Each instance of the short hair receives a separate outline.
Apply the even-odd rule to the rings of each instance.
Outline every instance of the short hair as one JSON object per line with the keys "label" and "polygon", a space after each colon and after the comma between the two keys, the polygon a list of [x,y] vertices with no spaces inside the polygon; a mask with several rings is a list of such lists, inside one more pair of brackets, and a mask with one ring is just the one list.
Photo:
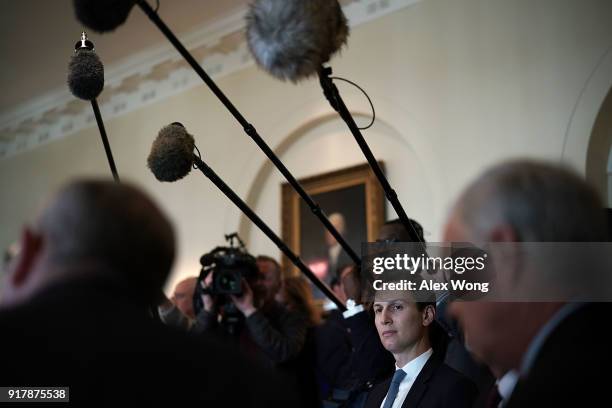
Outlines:
{"label": "short hair", "polygon": [[507,224],[513,227],[520,241],[529,242],[605,242],[607,237],[605,215],[600,197],[597,192],[575,173],[567,168],[541,161],[529,160],[514,160],[492,167],[468,187],[461,196],[456,207],[457,212],[472,232],[478,235],[501,223]]}
{"label": "short hair", "polygon": [[413,230],[411,231],[406,230],[402,221],[398,218],[384,222],[386,223],[382,224],[385,226],[397,227],[395,235],[393,237],[394,240],[398,242],[426,242],[424,238],[424,233],[423,228],[419,222],[413,219],[409,218],[409,222]]}
{"label": "short hair", "polygon": [[[418,274],[413,275],[404,271],[393,270],[387,271],[381,275],[381,280],[385,283],[398,283],[404,281],[414,282],[416,288],[420,288],[421,284],[424,280],[422,276]],[[418,289],[413,291],[405,290],[403,291],[411,294],[418,310],[423,311],[429,304],[436,308],[436,297],[435,292],[428,290],[422,290]],[[379,290],[373,289],[373,297],[375,297],[376,293],[387,291],[385,290]]]}
{"label": "short hair", "polygon": [[159,293],[168,276],[175,254],[173,229],[168,219],[154,203],[140,190],[128,184],[120,184],[108,181],[82,180],[71,183],[60,189],[40,215],[36,226],[45,239],[51,262],[67,266],[93,265],[107,269],[109,273],[132,289],[133,295],[148,301],[154,299]]}

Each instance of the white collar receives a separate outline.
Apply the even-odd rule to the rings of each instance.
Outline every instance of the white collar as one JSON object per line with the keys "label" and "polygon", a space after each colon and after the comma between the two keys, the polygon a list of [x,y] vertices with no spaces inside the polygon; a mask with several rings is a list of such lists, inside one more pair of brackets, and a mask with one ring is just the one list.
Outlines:
{"label": "white collar", "polygon": [[497,382],[498,391],[502,399],[502,404],[508,401],[510,396],[511,395],[518,380],[518,373],[514,370],[510,370],[500,378]]}
{"label": "white collar", "polygon": [[410,361],[402,367],[398,367],[396,363],[396,369],[401,369],[407,374],[406,377],[412,379],[416,378],[430,357],[433,353],[432,347],[429,349]]}

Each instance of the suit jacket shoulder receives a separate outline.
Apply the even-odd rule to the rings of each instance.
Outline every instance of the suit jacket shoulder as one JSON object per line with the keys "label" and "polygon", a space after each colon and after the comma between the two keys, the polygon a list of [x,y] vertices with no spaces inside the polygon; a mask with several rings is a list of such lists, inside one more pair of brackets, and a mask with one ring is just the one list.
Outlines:
{"label": "suit jacket shoulder", "polygon": [[508,403],[507,407],[552,406],[584,406],[597,405],[610,399],[608,380],[609,376],[604,374],[612,365],[612,354],[608,336],[603,333],[612,312],[612,303],[593,303],[584,305],[564,319],[553,331],[546,340],[539,352],[527,376],[519,380]]}
{"label": "suit jacket shoulder", "polygon": [[[451,407],[464,408],[471,407],[477,392],[476,387],[470,380],[455,370],[443,363],[441,356],[434,353],[427,362],[416,379],[403,403],[401,408],[436,408]],[[388,391],[391,379],[391,377],[373,388],[366,403],[365,408],[379,408]]]}
{"label": "suit jacket shoulder", "polygon": [[[102,283],[78,281],[71,285],[58,286],[38,294],[28,303],[0,312],[3,351],[0,355],[0,384],[19,386],[69,386],[70,403],[76,406],[114,406],[119,404],[139,406],[173,406],[197,404],[201,406],[255,406],[262,397],[266,406],[286,406],[280,403],[274,405],[268,398],[280,401],[285,397],[269,387],[269,381],[283,381],[249,362],[233,347],[202,336],[195,336],[164,326],[148,317],[143,307],[134,305],[129,295]],[[241,384],[240,393],[235,392],[237,384]]]}

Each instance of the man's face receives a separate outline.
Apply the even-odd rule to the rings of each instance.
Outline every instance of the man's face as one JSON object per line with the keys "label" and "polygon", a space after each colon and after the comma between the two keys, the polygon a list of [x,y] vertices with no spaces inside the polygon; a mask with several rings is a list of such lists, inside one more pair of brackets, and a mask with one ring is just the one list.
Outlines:
{"label": "man's face", "polygon": [[377,238],[377,240],[382,242],[387,241],[391,242],[400,241],[402,236],[406,235],[403,225],[397,224],[383,224],[380,229]]}
{"label": "man's face", "polygon": [[349,266],[344,268],[341,272],[340,276],[340,280],[346,299],[352,299],[357,302],[361,304],[361,288],[359,279],[356,274],[353,270],[354,266]]}
{"label": "man's face", "polygon": [[281,286],[280,275],[279,271],[276,270],[276,266],[273,262],[264,260],[257,260],[258,274],[258,278],[254,284],[254,290],[257,296],[262,299],[264,303],[269,301],[275,297]]}
{"label": "man's face", "polygon": [[393,354],[397,354],[405,351],[417,344],[425,335],[429,322],[425,322],[424,311],[419,311],[416,304],[407,292],[403,291],[382,291],[376,293],[373,308],[375,315],[375,323],[379,336],[384,347]]}
{"label": "man's face", "polygon": [[189,280],[180,282],[175,288],[173,298],[173,300],[178,309],[185,315],[194,319],[195,315],[193,305],[193,296],[195,289],[196,282],[196,278],[194,278]]}
{"label": "man's face", "polygon": [[[513,304],[501,302],[473,301],[463,301],[459,300],[453,302],[449,305],[448,312],[453,318],[457,319],[463,331],[467,348],[480,360],[493,365],[498,365],[500,350],[514,336],[509,330],[510,325],[508,318],[517,312],[513,308]],[[453,214],[445,227],[444,242],[470,242],[471,236],[468,228],[457,214]]]}

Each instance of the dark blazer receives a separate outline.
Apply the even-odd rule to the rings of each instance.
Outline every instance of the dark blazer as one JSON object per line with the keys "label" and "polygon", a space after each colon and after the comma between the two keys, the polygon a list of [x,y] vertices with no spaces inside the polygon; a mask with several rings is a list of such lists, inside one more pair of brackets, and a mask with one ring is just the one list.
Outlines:
{"label": "dark blazer", "polygon": [[[477,392],[475,385],[463,375],[443,363],[443,356],[434,352],[417,377],[403,403],[401,408],[416,408],[471,407]],[[389,388],[392,377],[387,379],[373,388],[365,404],[365,408],[380,408]]]}
{"label": "dark blazer", "polygon": [[543,344],[528,374],[519,380],[508,402],[507,407],[544,407],[610,406],[612,397],[610,390],[610,370],[612,366],[612,349],[610,337],[606,332],[612,313],[612,303],[588,303],[567,317],[556,327]]}
{"label": "dark blazer", "polygon": [[436,322],[445,330],[448,335],[444,363],[464,375],[473,382],[477,386],[479,394],[487,396],[491,388],[495,382],[495,378],[487,366],[484,364],[477,362],[467,350],[464,344],[464,339],[462,330],[460,329],[456,320],[451,318],[448,313],[449,298],[447,295],[443,300],[437,303],[436,308]]}
{"label": "dark blazer", "polygon": [[198,337],[169,328],[149,316],[145,307],[133,300],[131,293],[115,283],[103,279],[81,280],[58,284],[37,293],[27,304],[0,311],[0,326],[2,350],[0,354],[0,384],[7,386],[69,386],[71,406],[181,406],[195,403],[200,406],[250,407],[268,403],[277,406],[290,406],[294,401],[283,400],[282,387],[275,384],[269,373],[247,362],[236,349],[222,345],[202,336]]}

